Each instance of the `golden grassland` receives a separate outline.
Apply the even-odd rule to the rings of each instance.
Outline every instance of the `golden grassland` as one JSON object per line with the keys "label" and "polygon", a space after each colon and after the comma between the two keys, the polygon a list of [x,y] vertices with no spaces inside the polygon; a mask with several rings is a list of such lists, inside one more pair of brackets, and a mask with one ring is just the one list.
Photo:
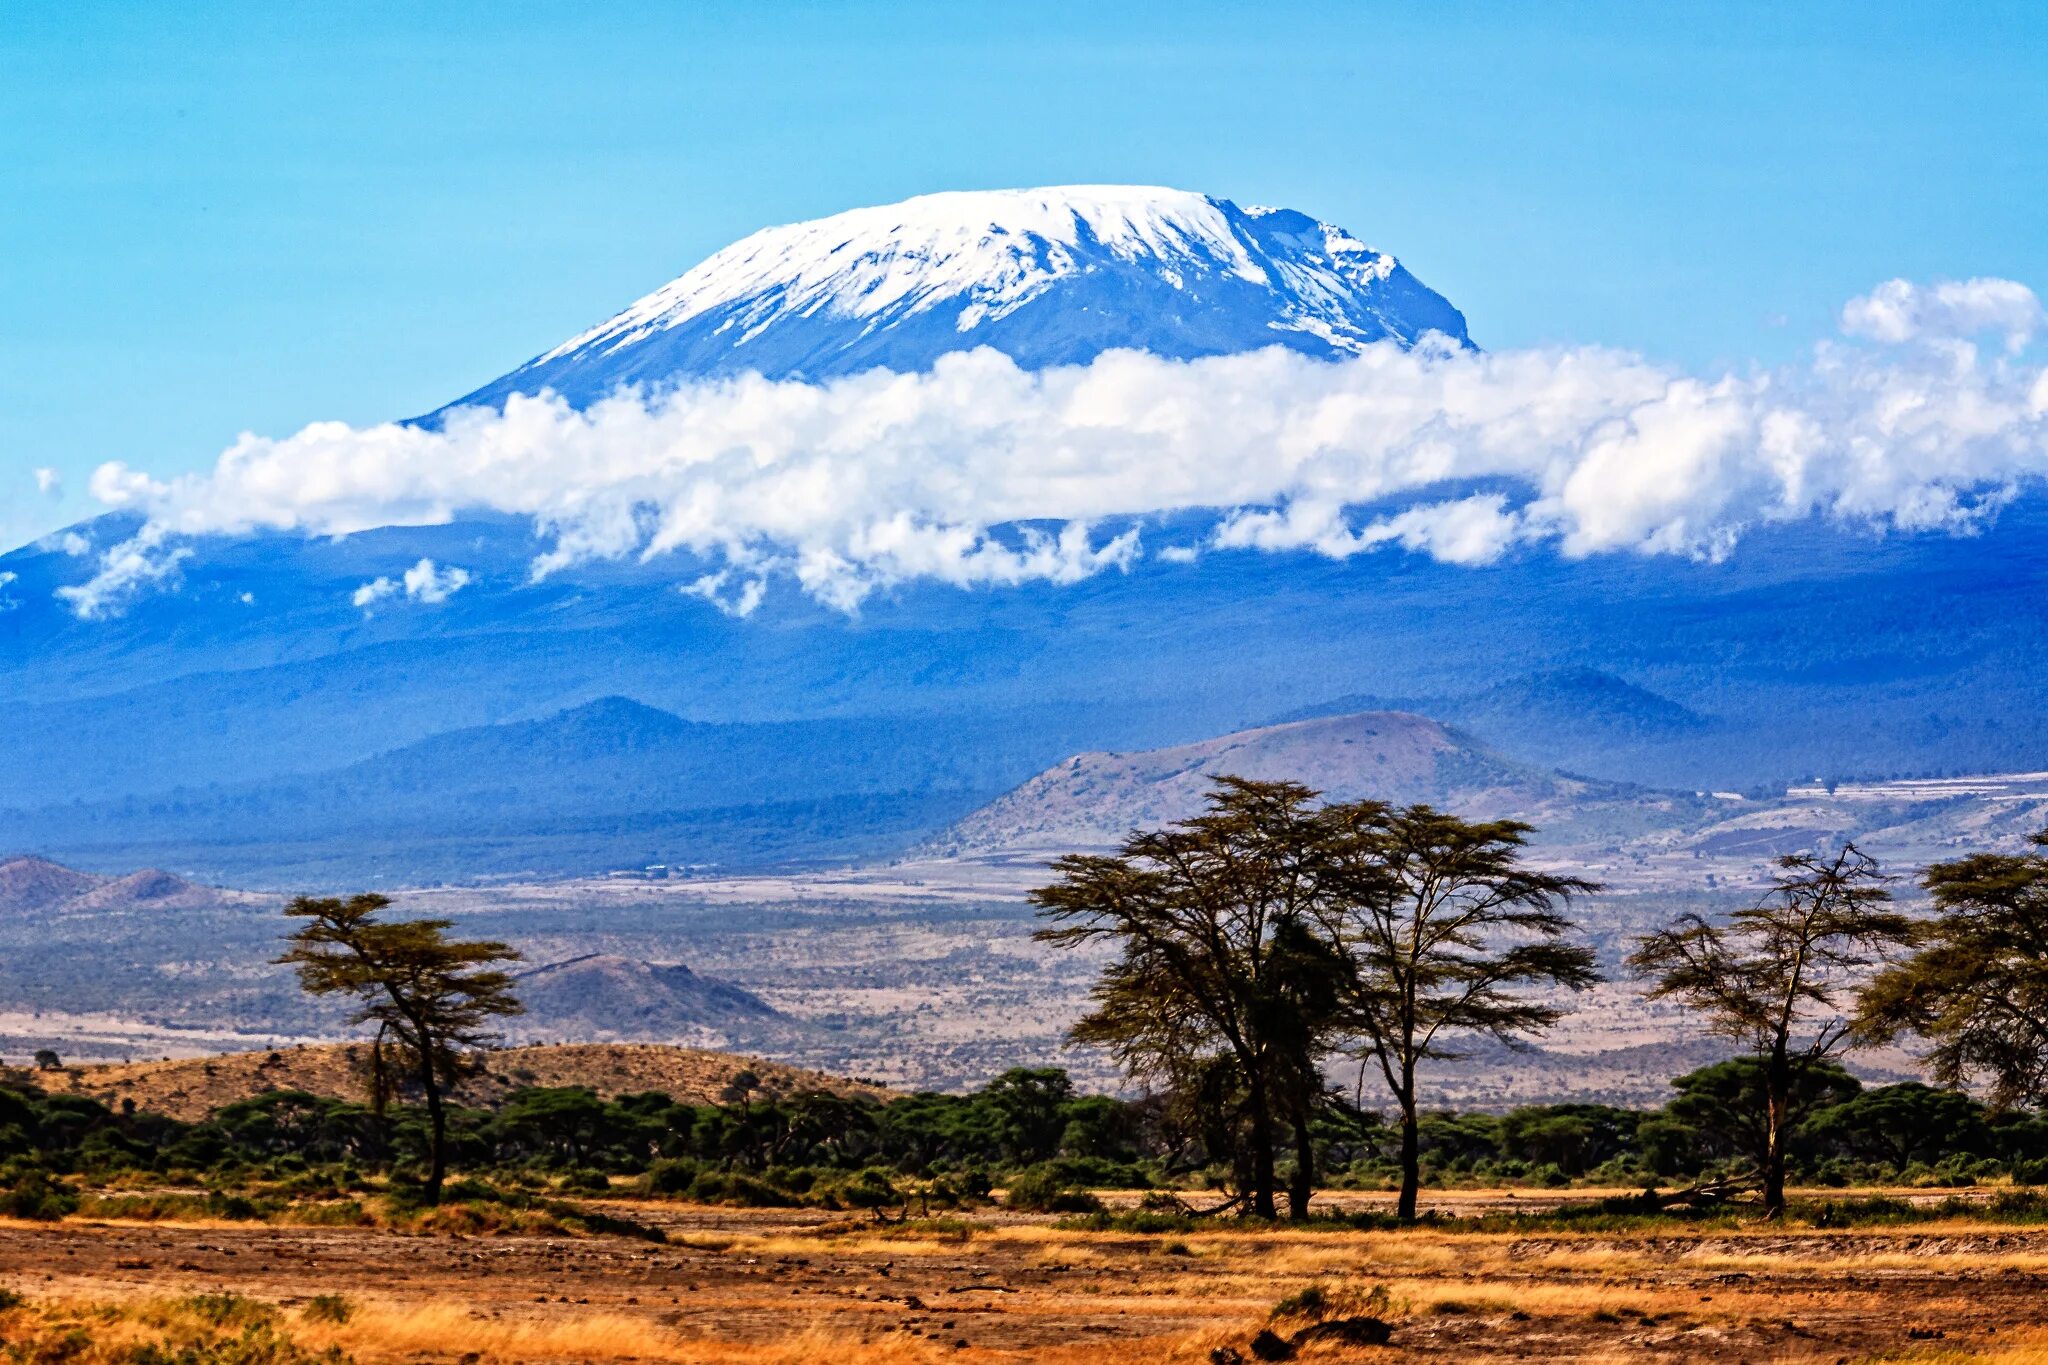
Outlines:
{"label": "golden grassland", "polygon": [[[658,1089],[685,1103],[715,1103],[737,1072],[751,1069],[769,1094],[813,1091],[884,1096],[882,1088],[811,1070],[722,1052],[657,1044],[546,1044],[502,1049],[487,1054],[484,1070],[464,1082],[458,1093],[463,1102],[487,1105],[520,1086],[585,1086],[605,1097]],[[81,1065],[32,1074],[34,1082],[50,1092],[88,1095],[116,1107],[126,1099],[142,1109],[192,1122],[226,1104],[276,1090],[296,1089],[333,1099],[361,1099],[367,1047],[356,1043],[295,1047],[172,1060]]]}
{"label": "golden grassland", "polygon": [[1106,1231],[990,1211],[920,1224],[634,1201],[634,1214],[664,1228],[666,1243],[429,1223],[400,1228],[269,1225],[213,1219],[126,1220],[79,1215],[56,1223],[0,1222],[0,1284],[22,1300],[0,1314],[0,1360],[156,1365],[308,1365],[312,1362],[790,1362],[1037,1361],[1117,1365],[1244,1356],[1262,1329],[1287,1338],[1319,1321],[1369,1315],[1393,1325],[1390,1346],[1306,1345],[1299,1359],[2048,1362],[2048,1226],[1971,1215],[1888,1226],[1644,1223],[1610,1231],[1276,1228],[1220,1223],[1177,1233]]}

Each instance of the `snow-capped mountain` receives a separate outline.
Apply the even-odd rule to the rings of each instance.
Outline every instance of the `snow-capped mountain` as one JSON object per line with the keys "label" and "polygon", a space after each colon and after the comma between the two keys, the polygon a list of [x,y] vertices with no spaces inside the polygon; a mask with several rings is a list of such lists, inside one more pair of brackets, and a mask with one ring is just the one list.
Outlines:
{"label": "snow-capped mountain", "polygon": [[1024,190],[941,193],[760,231],[726,248],[614,316],[459,400],[458,404],[497,404],[509,395],[551,389],[580,406],[620,386],[747,372],[814,379],[872,368],[922,370],[944,353],[988,345],[1027,368],[1086,361],[1108,349],[1131,348],[1180,359],[1280,346],[1330,358],[1388,338],[1409,346],[1431,331],[1468,346],[1464,316],[1389,256],[1337,227],[1289,209],[1251,207],[1181,190],[1137,186],[1072,186]]}
{"label": "snow-capped mountain", "polygon": [[[1760,527],[1720,561],[1517,552],[1482,570],[1401,553],[1151,553],[1073,584],[1046,578],[970,591],[919,577],[865,601],[856,619],[778,585],[742,620],[718,596],[724,562],[682,551],[532,571],[560,542],[534,518],[456,507],[446,524],[385,526],[336,537],[281,530],[185,537],[124,614],[83,620],[64,599],[143,528],[130,509],[0,556],[0,844],[110,871],[166,864],[218,881],[310,888],[682,861],[748,865],[891,853],[932,835],[1075,752],[1170,750],[1282,718],[1407,708],[1462,726],[1516,761],[1689,791],[1775,788],[1810,776],[2041,770],[2048,754],[2048,496],[2029,494],[2003,510],[1996,535],[1882,537],[1811,521]],[[987,345],[1028,368],[1088,360],[1113,347],[1188,358],[1274,346],[1334,358],[1381,341],[1413,347],[1431,330],[1468,347],[1463,316],[1389,257],[1308,216],[1157,189],[1073,188],[932,196],[758,233],[462,402],[486,404],[546,388],[582,405],[618,387],[755,371],[772,377],[924,370],[946,354]],[[1184,547],[1213,530],[1200,507],[1145,523],[1148,547]],[[1393,752],[1340,733],[1361,771]]]}

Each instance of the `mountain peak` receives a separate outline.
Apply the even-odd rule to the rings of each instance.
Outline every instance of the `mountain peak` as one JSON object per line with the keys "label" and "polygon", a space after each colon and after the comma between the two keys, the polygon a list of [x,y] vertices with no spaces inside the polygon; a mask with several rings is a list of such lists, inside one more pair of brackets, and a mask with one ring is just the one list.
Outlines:
{"label": "mountain peak", "polygon": [[1153,186],[1081,185],[1028,189],[937,193],[755,232],[607,319],[450,406],[495,405],[513,394],[552,390],[581,405],[621,387],[744,373],[817,379],[878,367],[901,371],[925,370],[943,354],[988,345],[1027,368],[1087,361],[1110,349],[1135,349],[1180,359],[1280,346],[1328,358],[1388,339],[1406,347],[1432,331],[1469,346],[1463,315],[1387,255],[1340,228],[1291,209],[1252,207],[1192,192]]}

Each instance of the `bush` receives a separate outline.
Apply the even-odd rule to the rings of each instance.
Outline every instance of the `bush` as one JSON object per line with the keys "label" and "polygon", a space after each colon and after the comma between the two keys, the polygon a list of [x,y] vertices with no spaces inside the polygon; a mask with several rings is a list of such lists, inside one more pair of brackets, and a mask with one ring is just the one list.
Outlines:
{"label": "bush", "polygon": [[687,1197],[698,1202],[731,1205],[742,1207],[796,1207],[801,1202],[794,1197],[756,1178],[741,1173],[706,1171],[697,1176],[687,1192]]}
{"label": "bush", "polygon": [[1005,1190],[1005,1206],[1022,1211],[1057,1213],[1095,1213],[1103,1210],[1103,1205],[1093,1194],[1077,1187],[1064,1177],[1053,1163],[1046,1163],[1021,1171],[1009,1181]]}
{"label": "bush", "polygon": [[354,1314],[354,1303],[344,1294],[321,1294],[309,1299],[300,1311],[308,1321],[339,1324],[346,1323]]}
{"label": "bush", "polygon": [[47,1173],[40,1170],[31,1170],[17,1178],[5,1192],[0,1194],[0,1216],[36,1221],[55,1221],[75,1211],[79,1203],[78,1195],[67,1186],[52,1179]]}
{"label": "bush", "polygon": [[1090,1157],[1062,1157],[1042,1164],[1057,1173],[1062,1181],[1071,1187],[1146,1190],[1152,1189],[1153,1181],[1143,1169],[1133,1164]]}
{"label": "bush", "polygon": [[877,1211],[902,1205],[905,1201],[888,1172],[869,1167],[832,1185],[818,1187],[818,1192],[826,1203],[846,1208]]}
{"label": "bush", "polygon": [[679,1196],[689,1194],[702,1171],[698,1163],[688,1158],[664,1158],[651,1163],[643,1177],[642,1188],[648,1194]]}

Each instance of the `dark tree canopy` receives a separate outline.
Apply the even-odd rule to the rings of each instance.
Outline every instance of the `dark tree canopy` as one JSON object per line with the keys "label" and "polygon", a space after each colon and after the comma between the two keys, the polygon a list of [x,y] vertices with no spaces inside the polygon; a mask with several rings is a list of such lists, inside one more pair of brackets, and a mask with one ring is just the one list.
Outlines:
{"label": "dark tree canopy", "polygon": [[1764,1074],[1762,1175],[1767,1216],[1784,1212],[1785,1138],[1798,1117],[1804,1076],[1850,1043],[1851,1019],[1844,1004],[1862,974],[1891,950],[1913,943],[1918,932],[1915,920],[1893,908],[1891,893],[1875,861],[1848,843],[1832,856],[1799,854],[1782,857],[1770,892],[1754,906],[1735,912],[1724,927],[1692,914],[1639,941],[1629,965],[1653,981],[1649,996],[1679,999],[1698,1012],[1711,1030],[1735,1041],[1761,1061]]}
{"label": "dark tree canopy", "polygon": [[[1053,864],[1060,881],[1032,893],[1041,913],[1058,925],[1039,932],[1039,939],[1066,947],[1106,939],[1119,949],[1093,990],[1094,1007],[1072,1030],[1076,1040],[1105,1047],[1127,1070],[1182,1095],[1206,1095],[1210,1114],[1229,1111],[1245,1124],[1243,1191],[1257,1215],[1274,1216],[1278,1129],[1307,1093],[1321,1091],[1319,1060],[1335,986],[1333,957],[1306,928],[1315,884],[1313,793],[1299,784],[1221,778],[1203,815],[1164,830],[1134,833],[1116,856],[1069,856]],[[1297,1169],[1298,1202],[1305,1207],[1310,1169]],[[1304,1139],[1297,1166],[1313,1166]]]}
{"label": "dark tree canopy", "polygon": [[370,1083],[372,1104],[381,1112],[403,1074],[419,1085],[427,1101],[433,1133],[427,1194],[437,1201],[446,1173],[444,1090],[458,1079],[475,1051],[498,1040],[489,1023],[523,1010],[512,991],[512,978],[493,964],[518,960],[519,955],[502,942],[450,940],[446,919],[387,920],[379,917],[391,902],[379,894],[362,894],[345,899],[297,897],[286,907],[286,915],[305,922],[289,936],[289,947],[277,962],[296,968],[302,988],[312,995],[347,995],[358,1001],[350,1023],[377,1025]]}
{"label": "dark tree canopy", "polygon": [[[1932,1043],[1927,1058],[1933,1079],[1948,1088],[1983,1083],[1995,1107],[2039,1106],[2048,1101],[2048,854],[2033,852],[2020,855],[1979,854],[1929,867],[1923,879],[1938,912],[1918,953],[1878,974],[1862,997],[1858,1030],[1872,1040],[1887,1041],[1910,1031]],[[2048,831],[2034,837],[2037,847],[2048,848]]]}
{"label": "dark tree canopy", "polygon": [[1105,1046],[1131,1074],[1161,1082],[1190,1112],[1211,1151],[1231,1141],[1226,1128],[1242,1121],[1240,1182],[1256,1213],[1272,1214],[1276,1147],[1283,1124],[1294,1135],[1290,1212],[1305,1216],[1314,1175],[1316,1122],[1331,1105],[1322,1069],[1328,1058],[1347,1050],[1372,1060],[1402,1112],[1404,1148],[1403,1216],[1414,1217],[1419,1176],[1417,1070],[1428,1059],[1453,1055],[1453,1039],[1479,1034],[1512,1042],[1557,1020],[1563,1009],[1534,991],[1582,987],[1597,979],[1590,951],[1561,941],[1570,928],[1562,908],[1591,883],[1527,868],[1520,857],[1529,827],[1511,821],[1472,823],[1421,805],[1400,810],[1375,801],[1315,805],[1316,794],[1299,784],[1218,777],[1206,814],[1168,829],[1133,834],[1117,856],[1067,857],[1054,866],[1062,880],[1033,894],[1043,914],[1061,923],[1038,936],[1064,946],[1105,939],[1118,949],[1095,990],[1095,1007],[1073,1030],[1076,1040]]}
{"label": "dark tree canopy", "polygon": [[1371,802],[1325,807],[1326,836],[1320,851],[1318,913],[1344,964],[1341,1025],[1361,1057],[1377,1068],[1403,1119],[1403,1181],[1397,1210],[1402,1218],[1414,1218],[1419,1187],[1417,1072],[1428,1059],[1455,1057],[1457,1042],[1481,1035],[1513,1046],[1564,1016],[1554,989],[1580,990],[1600,980],[1590,949],[1563,941],[1573,926],[1564,911],[1573,897],[1599,889],[1590,881],[1528,868],[1521,860],[1530,826],[1516,821],[1470,822],[1421,804],[1400,810]]}

